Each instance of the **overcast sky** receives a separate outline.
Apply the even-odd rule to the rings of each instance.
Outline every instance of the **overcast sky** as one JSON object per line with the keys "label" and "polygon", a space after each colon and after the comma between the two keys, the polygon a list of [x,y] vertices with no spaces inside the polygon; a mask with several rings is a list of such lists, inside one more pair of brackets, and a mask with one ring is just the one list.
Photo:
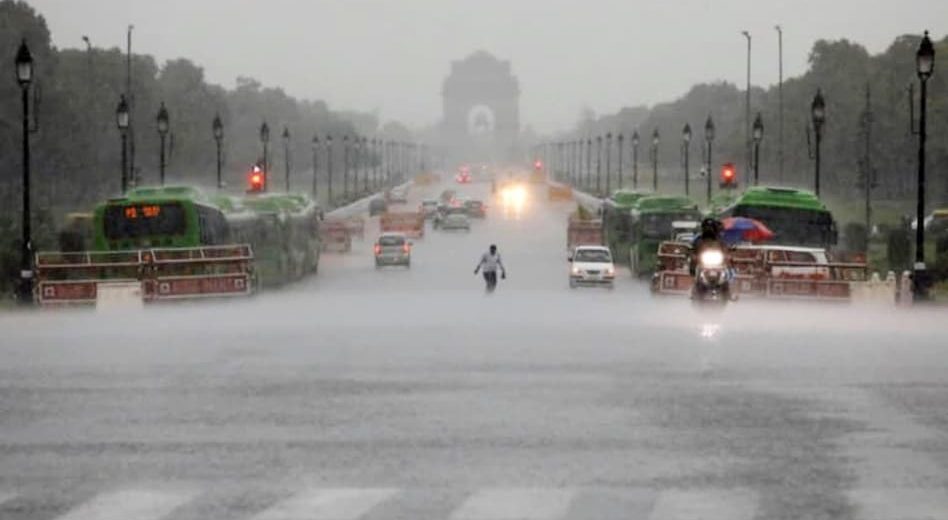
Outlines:
{"label": "overcast sky", "polygon": [[378,110],[385,119],[398,119],[418,127],[438,120],[441,109],[440,87],[452,61],[481,48],[511,62],[521,85],[521,121],[545,132],[574,124],[583,106],[602,113],[637,104],[650,104],[675,98],[697,82],[722,79],[744,84],[746,44],[740,30],[749,30],[753,37],[753,83],[771,84],[777,81],[777,22],[784,27],[785,76],[803,72],[811,45],[818,38],[846,38],[865,44],[873,53],[883,50],[896,35],[929,29],[940,39],[948,30],[948,0],[327,0],[27,0],[46,17],[57,47],[79,47],[84,33],[98,46],[124,45],[126,24],[135,24],[134,48],[162,59],[188,57],[204,67],[210,81],[231,86],[238,75],[253,76],[268,85],[281,86],[294,96],[326,100],[335,109]]}

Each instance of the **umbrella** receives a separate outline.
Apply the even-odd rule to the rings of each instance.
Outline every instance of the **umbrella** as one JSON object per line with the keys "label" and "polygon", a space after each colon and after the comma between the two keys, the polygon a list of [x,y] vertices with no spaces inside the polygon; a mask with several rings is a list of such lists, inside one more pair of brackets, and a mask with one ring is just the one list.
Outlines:
{"label": "umbrella", "polygon": [[727,243],[732,244],[744,241],[753,242],[760,242],[773,239],[775,235],[768,227],[759,221],[754,219],[743,217],[729,217],[722,220],[722,239]]}

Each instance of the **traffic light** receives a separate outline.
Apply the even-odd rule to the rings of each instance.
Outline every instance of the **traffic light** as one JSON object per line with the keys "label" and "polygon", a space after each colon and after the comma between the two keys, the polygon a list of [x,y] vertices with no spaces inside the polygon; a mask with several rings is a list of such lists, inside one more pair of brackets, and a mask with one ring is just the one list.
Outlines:
{"label": "traffic light", "polygon": [[259,165],[255,165],[250,173],[248,180],[249,185],[248,189],[248,193],[256,193],[263,192],[265,188],[265,174]]}
{"label": "traffic light", "polygon": [[534,164],[534,168],[536,172],[541,172],[543,168],[543,164],[541,160],[536,160]]}
{"label": "traffic light", "polygon": [[722,167],[720,182],[720,189],[733,189],[737,187],[737,177],[736,168],[733,163],[725,163]]}

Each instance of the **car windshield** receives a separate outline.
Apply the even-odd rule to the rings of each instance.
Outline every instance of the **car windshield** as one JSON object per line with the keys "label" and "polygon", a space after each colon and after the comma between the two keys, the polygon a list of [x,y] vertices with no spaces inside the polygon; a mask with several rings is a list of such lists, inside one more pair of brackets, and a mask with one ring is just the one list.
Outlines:
{"label": "car windshield", "polygon": [[380,237],[378,241],[379,245],[384,246],[402,246],[405,242],[405,238],[402,236],[398,236],[390,235]]}
{"label": "car windshield", "polygon": [[611,255],[608,250],[588,249],[579,249],[574,256],[574,261],[578,262],[593,263],[612,263]]}

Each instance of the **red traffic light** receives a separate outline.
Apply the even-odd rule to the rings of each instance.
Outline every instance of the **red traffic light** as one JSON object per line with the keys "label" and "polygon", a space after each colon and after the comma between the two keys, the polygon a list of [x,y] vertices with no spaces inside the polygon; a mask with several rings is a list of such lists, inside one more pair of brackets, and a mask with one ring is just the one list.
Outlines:
{"label": "red traffic light", "polygon": [[538,160],[536,160],[534,164],[534,168],[539,171],[540,170],[542,170],[543,166],[543,165],[542,161]]}
{"label": "red traffic light", "polygon": [[263,192],[265,185],[265,174],[259,166],[255,165],[249,176],[249,187],[248,192]]}
{"label": "red traffic light", "polygon": [[721,187],[731,188],[736,186],[737,177],[736,176],[736,166],[732,163],[726,163],[722,166],[721,177]]}

